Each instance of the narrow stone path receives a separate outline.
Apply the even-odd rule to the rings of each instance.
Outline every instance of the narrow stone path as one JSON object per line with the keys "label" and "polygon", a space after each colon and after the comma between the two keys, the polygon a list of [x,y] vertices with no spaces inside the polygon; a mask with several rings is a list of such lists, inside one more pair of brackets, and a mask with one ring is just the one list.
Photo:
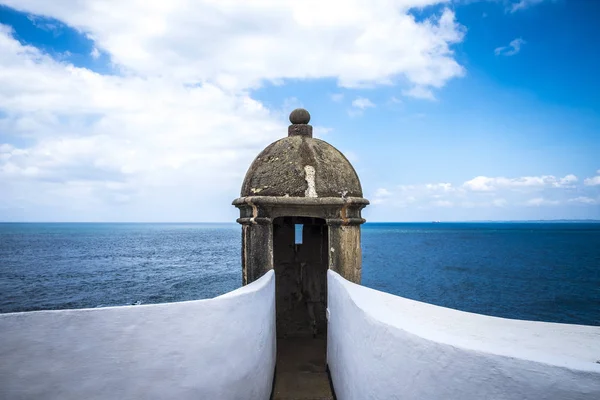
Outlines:
{"label": "narrow stone path", "polygon": [[286,339],[278,338],[276,374],[272,400],[333,400],[334,397],[326,368],[326,338],[292,337]]}

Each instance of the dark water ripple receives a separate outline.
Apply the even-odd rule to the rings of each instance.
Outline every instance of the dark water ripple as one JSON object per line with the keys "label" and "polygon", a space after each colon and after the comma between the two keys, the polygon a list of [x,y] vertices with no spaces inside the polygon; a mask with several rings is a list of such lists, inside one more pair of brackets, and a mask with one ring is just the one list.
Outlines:
{"label": "dark water ripple", "polygon": [[509,318],[595,325],[600,325],[600,224],[534,223],[504,223],[480,224],[367,224],[363,232],[363,284],[409,298],[456,309]]}
{"label": "dark water ripple", "polygon": [[[363,226],[363,284],[383,291],[442,306],[501,317],[594,325],[600,325],[600,224],[538,223],[384,224],[369,223]],[[0,312],[93,307],[140,303],[144,304],[210,298],[241,286],[240,248],[241,228],[235,224],[0,224]]]}
{"label": "dark water ripple", "polygon": [[190,224],[0,224],[0,312],[91,307],[143,303],[169,302],[213,297],[241,286],[240,257],[240,230],[236,225]]}

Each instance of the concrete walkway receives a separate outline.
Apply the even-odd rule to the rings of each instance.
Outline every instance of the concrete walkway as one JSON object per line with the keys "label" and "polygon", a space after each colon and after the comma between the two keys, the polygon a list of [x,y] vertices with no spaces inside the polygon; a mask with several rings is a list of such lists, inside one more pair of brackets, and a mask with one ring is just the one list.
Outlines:
{"label": "concrete walkway", "polygon": [[285,338],[277,338],[277,360],[275,381],[272,400],[330,400],[335,399],[326,368],[326,338],[299,337]]}

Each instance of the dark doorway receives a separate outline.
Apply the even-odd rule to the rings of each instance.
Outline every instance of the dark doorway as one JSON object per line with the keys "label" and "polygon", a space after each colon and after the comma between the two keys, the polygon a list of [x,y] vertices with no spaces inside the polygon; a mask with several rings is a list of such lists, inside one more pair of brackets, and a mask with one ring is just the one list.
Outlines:
{"label": "dark doorway", "polygon": [[324,219],[304,217],[279,217],[273,221],[273,257],[276,280],[277,365],[272,399],[332,399],[333,395],[327,372],[326,355],[327,322],[326,317],[327,300],[328,228]]}
{"label": "dark doorway", "polygon": [[274,220],[273,232],[274,264],[276,280],[277,337],[284,337],[309,336],[316,337],[326,337],[327,272],[328,264],[328,232],[325,220],[317,218],[299,217],[279,217]]}

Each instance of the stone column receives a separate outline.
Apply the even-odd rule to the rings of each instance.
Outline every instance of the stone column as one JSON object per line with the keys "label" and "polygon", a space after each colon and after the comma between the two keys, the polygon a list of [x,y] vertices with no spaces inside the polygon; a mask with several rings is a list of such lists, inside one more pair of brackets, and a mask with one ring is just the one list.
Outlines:
{"label": "stone column", "polygon": [[253,282],[265,274],[268,270],[273,269],[273,226],[270,219],[264,218],[257,222],[252,222],[246,221],[242,222],[242,263],[243,285]]}
{"label": "stone column", "polygon": [[360,223],[356,223],[344,225],[340,219],[331,219],[326,221],[329,227],[329,268],[338,273],[346,279],[357,284],[361,283],[362,267],[361,234]]}

